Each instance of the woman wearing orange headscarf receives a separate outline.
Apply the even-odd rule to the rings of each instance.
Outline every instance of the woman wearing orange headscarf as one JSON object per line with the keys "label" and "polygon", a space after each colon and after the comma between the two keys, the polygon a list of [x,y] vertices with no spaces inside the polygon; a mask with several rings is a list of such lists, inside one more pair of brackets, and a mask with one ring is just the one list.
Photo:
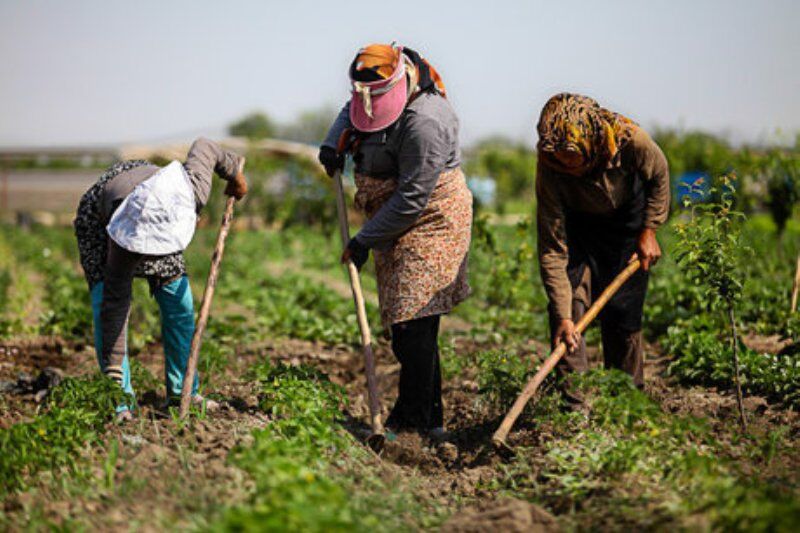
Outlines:
{"label": "woman wearing orange headscarf", "polygon": [[[553,343],[565,341],[570,351],[559,366],[562,373],[587,369],[585,345],[574,325],[586,310],[592,298],[601,292],[632,258],[638,256],[643,266],[608,303],[600,316],[603,350],[606,366],[619,368],[630,374],[637,386],[643,387],[642,311],[650,268],[662,254],[654,233],[667,220],[670,201],[669,174],[667,162],[661,150],[646,132],[628,118],[600,107],[595,100],[581,95],[564,93],[553,96],[544,107],[537,127],[539,135],[536,187],[540,269],[550,304],[549,308]],[[580,401],[569,390],[567,400]]]}
{"label": "woman wearing orange headscarf", "polygon": [[330,175],[343,166],[343,155],[336,151],[341,135],[350,129],[354,132],[350,150],[355,163],[357,192],[355,205],[366,214],[368,220],[347,246],[342,260],[352,259],[360,267],[373,249],[383,324],[391,330],[393,351],[401,365],[398,398],[387,421],[387,427],[397,430],[409,429],[441,435],[444,426],[438,346],[439,318],[468,296],[467,266],[472,214],[472,198],[460,168],[459,123],[437,71],[413,50],[394,45],[374,44],[361,48],[350,66],[352,96],[333,125],[320,151],[320,160]]}

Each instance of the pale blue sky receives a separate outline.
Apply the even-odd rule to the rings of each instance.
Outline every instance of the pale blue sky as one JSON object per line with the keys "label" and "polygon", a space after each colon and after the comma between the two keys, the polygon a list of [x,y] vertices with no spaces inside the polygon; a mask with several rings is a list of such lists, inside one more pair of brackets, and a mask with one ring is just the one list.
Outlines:
{"label": "pale blue sky", "polygon": [[0,145],[139,142],[223,133],[225,124],[251,110],[263,109],[280,120],[288,120],[301,110],[344,101],[348,93],[346,69],[356,49],[366,42],[395,40],[421,51],[442,73],[462,122],[462,138],[467,142],[498,132],[533,144],[535,116],[549,95],[562,90],[585,92],[614,110],[624,112],[645,126],[666,125],[725,133],[735,140],[761,141],[787,138],[800,128],[800,0],[716,0],[535,2],[531,1],[323,1],[233,1],[0,0]]}

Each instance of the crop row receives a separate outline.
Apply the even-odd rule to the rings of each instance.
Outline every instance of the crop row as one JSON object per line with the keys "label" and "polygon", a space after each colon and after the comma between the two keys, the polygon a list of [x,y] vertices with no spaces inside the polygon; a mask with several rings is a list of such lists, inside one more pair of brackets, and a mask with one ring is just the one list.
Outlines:
{"label": "crop row", "polygon": [[[206,345],[205,369],[222,368],[231,352],[229,339],[245,343],[240,331],[246,323],[249,340],[279,336],[350,345],[359,339],[349,297],[330,288],[331,282],[346,286],[337,259],[338,242],[334,238],[310,229],[292,228],[282,232],[236,232],[230,237]],[[547,302],[538,278],[532,227],[528,219],[513,227],[492,226],[485,218],[477,218],[470,264],[474,296],[457,309],[456,315],[468,321],[476,334],[487,334],[501,345],[514,346],[531,339],[547,339]],[[727,353],[729,346],[718,334],[725,319],[710,309],[697,288],[687,283],[670,254],[674,244],[669,227],[661,236],[667,256],[654,271],[645,311],[648,339],[659,342],[679,359],[673,366],[675,376],[688,382],[718,385],[730,374]],[[11,273],[30,269],[41,274],[43,304],[36,332],[91,342],[91,316],[85,283],[77,270],[75,243],[70,231],[40,228],[26,233],[11,228],[3,232],[2,244],[12,255],[0,267],[0,291],[11,292],[18,281]],[[796,344],[797,327],[792,329],[788,301],[793,266],[791,241],[784,241],[783,256],[777,254],[777,237],[757,219],[750,224],[744,238],[755,254],[744,259],[746,271],[740,313],[743,332],[755,334],[781,334]],[[797,403],[796,372],[798,360],[796,350],[781,354],[745,354],[745,389],[781,401]],[[144,284],[136,283],[130,340],[133,353],[159,338],[158,314]],[[208,265],[208,254],[214,239],[213,230],[203,230],[187,253],[195,294],[199,295]],[[5,309],[2,313],[5,337],[22,331],[22,320]],[[376,308],[369,305],[370,321],[374,328],[380,326]],[[364,279],[368,288],[375,288],[369,270]],[[286,271],[276,272],[274,265],[292,264]]]}
{"label": "crop row", "polygon": [[255,484],[247,502],[225,509],[209,529],[216,531],[285,530],[310,531],[394,531],[411,529],[412,525],[437,519],[435,515],[423,519],[423,505],[407,487],[390,486],[379,478],[379,465],[341,424],[341,411],[347,404],[347,398],[342,388],[330,382],[325,375],[311,367],[274,364],[267,361],[251,368],[251,377],[260,385],[259,407],[272,418],[271,424],[253,432],[254,442],[233,452],[232,463],[247,472]]}
{"label": "crop row", "polygon": [[[791,531],[800,518],[800,506],[790,486],[761,480],[726,457],[734,447],[763,468],[770,468],[784,436],[779,432],[748,440],[721,443],[704,420],[682,415],[667,415],[657,403],[633,386],[629,378],[619,371],[593,370],[575,382],[590,401],[592,408],[589,421],[574,413],[565,413],[558,408],[556,395],[545,396],[533,412],[538,431],[548,435],[541,449],[518,449],[514,460],[493,483],[493,487],[543,504],[564,518],[566,524],[576,528],[614,528],[624,523],[635,529],[664,528],[668,523],[680,528],[688,516],[701,517],[709,529],[725,531]],[[581,517],[591,517],[588,523],[580,523]]]}

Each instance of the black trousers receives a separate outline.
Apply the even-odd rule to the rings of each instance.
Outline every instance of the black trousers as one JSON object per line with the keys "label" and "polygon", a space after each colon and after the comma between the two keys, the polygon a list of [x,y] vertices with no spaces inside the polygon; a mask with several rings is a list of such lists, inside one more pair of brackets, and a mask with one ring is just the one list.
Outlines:
{"label": "black trousers", "polygon": [[387,427],[394,429],[413,429],[425,431],[434,428],[443,426],[443,416],[440,361],[438,346],[440,315],[435,315],[392,325],[392,349],[401,366],[398,398],[386,422]]}
{"label": "black trousers", "polygon": [[[604,363],[605,368],[615,368],[630,374],[634,383],[641,390],[644,386],[644,351],[641,331],[628,331],[619,328],[615,322],[607,319],[601,319],[600,324]],[[568,401],[573,402],[582,402],[582,397],[573,389],[570,379],[573,372],[585,372],[589,367],[587,358],[585,337],[582,336],[578,348],[572,353],[567,352],[557,365],[558,374],[562,381],[562,387]],[[572,309],[572,319],[576,324],[587,311],[586,305],[581,301],[573,300]],[[551,308],[550,310],[551,343],[555,341],[553,337],[559,322]]]}

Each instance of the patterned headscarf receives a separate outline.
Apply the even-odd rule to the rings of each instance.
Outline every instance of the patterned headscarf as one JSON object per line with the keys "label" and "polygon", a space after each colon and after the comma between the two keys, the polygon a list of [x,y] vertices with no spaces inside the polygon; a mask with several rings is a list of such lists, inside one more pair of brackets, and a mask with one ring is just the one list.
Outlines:
{"label": "patterned headscarf", "polygon": [[365,82],[376,81],[383,79],[388,79],[396,70],[400,57],[400,50],[392,45],[382,44],[371,44],[359,50],[359,51],[351,66],[351,77],[356,80]]}
{"label": "patterned headscarf", "polygon": [[[550,98],[543,108],[537,127],[539,138],[537,149],[541,160],[555,170],[577,175],[583,175],[611,161],[622,147],[629,143],[637,127],[632,120],[603,108],[593,99],[586,96],[568,93],[560,93]],[[578,152],[580,163],[576,166],[566,166],[554,155],[558,152]]]}
{"label": "patterned headscarf", "polygon": [[446,88],[439,74],[433,66],[416,52],[406,47],[401,48],[390,44],[372,44],[360,49],[350,68],[351,79],[363,82],[370,82],[389,78],[395,71],[399,61],[405,61],[409,67],[412,84],[409,94],[413,95],[422,92],[435,91],[446,97]]}

